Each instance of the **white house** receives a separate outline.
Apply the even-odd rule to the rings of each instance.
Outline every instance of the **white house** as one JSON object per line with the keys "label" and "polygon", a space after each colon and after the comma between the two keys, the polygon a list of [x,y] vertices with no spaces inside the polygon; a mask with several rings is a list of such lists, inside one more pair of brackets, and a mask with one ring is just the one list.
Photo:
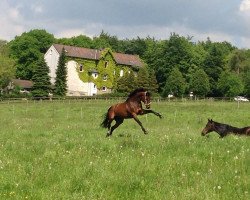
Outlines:
{"label": "white house", "polygon": [[114,53],[110,50],[102,49],[103,50],[91,49],[57,44],[53,44],[47,51],[44,56],[44,58],[50,70],[49,76],[51,77],[51,84],[54,85],[55,84],[56,74],[57,67],[60,55],[63,49],[65,50],[67,60],[66,64],[67,72],[67,96],[92,96],[98,94],[109,92],[112,90],[112,86],[114,83],[116,74],[122,77],[123,72],[126,67],[131,68],[144,66],[139,57],[140,56],[118,53]]}

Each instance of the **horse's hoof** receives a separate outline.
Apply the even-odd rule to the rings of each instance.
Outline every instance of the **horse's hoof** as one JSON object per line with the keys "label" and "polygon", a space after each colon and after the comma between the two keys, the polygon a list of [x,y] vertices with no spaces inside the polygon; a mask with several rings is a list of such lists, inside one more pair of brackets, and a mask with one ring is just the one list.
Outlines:
{"label": "horse's hoof", "polygon": [[144,131],[144,134],[147,135],[149,133],[146,131]]}

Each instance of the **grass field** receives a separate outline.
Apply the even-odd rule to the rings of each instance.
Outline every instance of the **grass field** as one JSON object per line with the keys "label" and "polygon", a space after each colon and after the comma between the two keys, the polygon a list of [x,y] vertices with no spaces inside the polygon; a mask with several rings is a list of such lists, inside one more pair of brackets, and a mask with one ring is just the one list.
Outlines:
{"label": "grass field", "polygon": [[221,200],[250,199],[250,137],[244,137],[230,136],[220,139],[216,133],[210,133],[210,137],[201,137],[201,131],[210,117],[217,121],[239,127],[250,126],[250,103],[242,103],[238,106],[235,102],[152,102],[152,109],[161,112],[164,118],[160,119],[153,115],[139,117],[145,127],[150,133],[145,136],[134,120],[126,120],[114,133],[112,137],[106,138],[106,130],[99,127],[103,115],[114,101],[97,100],[73,101],[67,100],[59,102],[46,102],[34,101],[22,103],[0,103],[0,110],[0,199],[121,199],[127,200],[136,199],[154,199]]}

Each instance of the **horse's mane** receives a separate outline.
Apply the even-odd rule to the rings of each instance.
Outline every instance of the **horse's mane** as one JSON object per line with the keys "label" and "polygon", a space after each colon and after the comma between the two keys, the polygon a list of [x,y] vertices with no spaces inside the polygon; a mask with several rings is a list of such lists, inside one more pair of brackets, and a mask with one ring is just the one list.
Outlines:
{"label": "horse's mane", "polygon": [[218,122],[214,121],[213,121],[216,126],[224,126],[231,127],[236,128],[232,126],[231,125]]}
{"label": "horse's mane", "polygon": [[239,128],[231,125],[218,122],[213,121],[216,127],[219,128],[223,127],[230,131],[234,130],[238,130],[243,128]]}
{"label": "horse's mane", "polygon": [[135,95],[140,92],[145,92],[147,91],[143,88],[138,88],[136,89],[129,94],[128,97],[129,98],[133,97]]}

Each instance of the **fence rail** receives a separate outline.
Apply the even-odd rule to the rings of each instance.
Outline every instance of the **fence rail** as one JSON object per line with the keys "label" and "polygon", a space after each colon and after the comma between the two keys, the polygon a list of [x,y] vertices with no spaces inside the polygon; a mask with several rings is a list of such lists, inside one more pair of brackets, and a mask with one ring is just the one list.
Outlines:
{"label": "fence rail", "polygon": [[[41,98],[4,98],[0,99],[0,104],[3,103],[22,103],[36,101],[45,101],[50,102],[48,101],[57,102],[71,101],[95,101],[99,100],[114,101],[121,102],[119,101],[123,101],[128,97],[112,97],[92,96],[84,96],[86,97],[80,96],[82,97],[71,97],[59,98],[55,97],[51,98],[47,97]],[[150,101],[157,102],[167,102],[165,101],[172,102],[184,102],[191,101],[189,102],[196,101],[226,101],[228,102],[235,101],[234,98],[224,97],[209,97],[205,98],[200,97],[188,98],[172,98],[154,97],[150,99],[152,100]]]}

